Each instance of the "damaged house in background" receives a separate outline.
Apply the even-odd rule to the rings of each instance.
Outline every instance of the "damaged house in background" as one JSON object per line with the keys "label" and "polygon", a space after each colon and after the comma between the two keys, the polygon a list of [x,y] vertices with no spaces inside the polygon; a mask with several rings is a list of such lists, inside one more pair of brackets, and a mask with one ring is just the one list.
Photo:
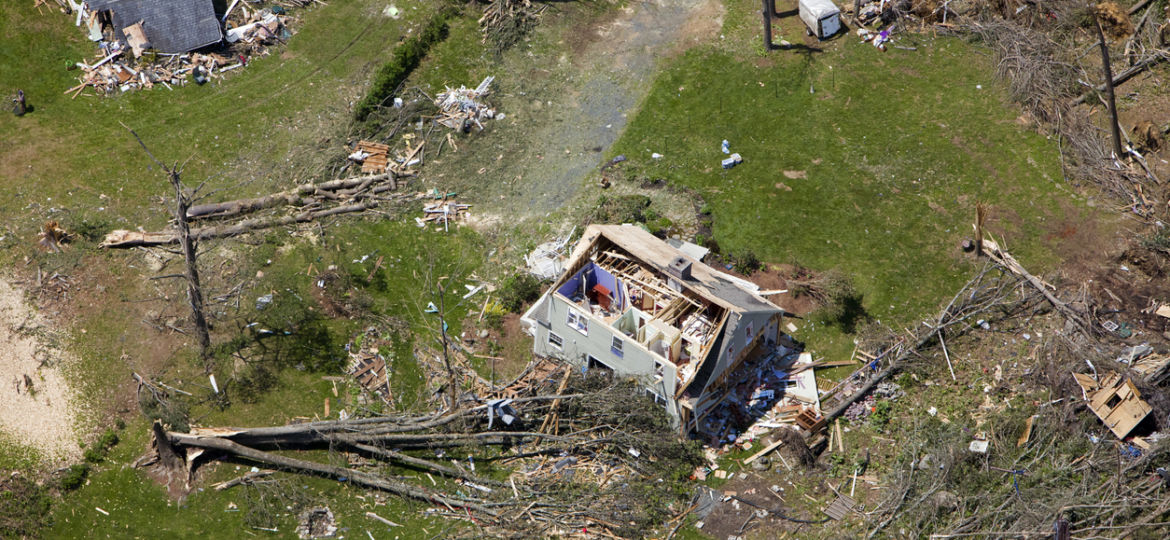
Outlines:
{"label": "damaged house in background", "polygon": [[533,337],[535,354],[559,358],[585,368],[606,370],[640,380],[645,390],[666,409],[682,433],[695,432],[705,415],[713,411],[735,383],[730,375],[749,358],[754,358],[778,344],[783,310],[759,295],[749,283],[709,267],[639,227],[624,225],[593,225],[588,227],[561,275],[545,295],[523,316],[522,322]]}
{"label": "damaged house in background", "polygon": [[[138,51],[149,49],[168,54],[183,53],[218,43],[224,39],[221,22],[217,19],[212,0],[84,0],[92,19],[87,22],[93,32],[94,24],[112,29],[114,39],[125,42]],[[99,31],[98,39],[102,39]]]}

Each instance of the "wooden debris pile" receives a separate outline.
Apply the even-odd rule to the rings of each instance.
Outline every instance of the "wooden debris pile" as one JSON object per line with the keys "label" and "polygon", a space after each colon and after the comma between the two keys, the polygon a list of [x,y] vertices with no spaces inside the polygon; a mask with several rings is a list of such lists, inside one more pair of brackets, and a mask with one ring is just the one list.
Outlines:
{"label": "wooden debris pile", "polygon": [[245,2],[233,2],[225,20],[225,44],[208,53],[165,54],[152,49],[141,22],[119,29],[112,28],[107,18],[90,10],[85,2],[76,4],[76,26],[86,25],[90,39],[98,43],[98,51],[92,63],[78,62],[72,67],[80,70],[79,83],[63,92],[75,98],[87,88],[92,88],[100,94],[115,94],[140,89],[151,89],[158,85],[170,89],[192,82],[203,84],[222,77],[225,73],[246,66],[250,57],[268,54],[267,47],[287,40],[292,35],[287,26],[288,19],[283,8],[250,9]]}
{"label": "wooden debris pile", "polygon": [[[819,428],[816,421],[820,416],[820,403],[814,370],[819,365],[813,362],[811,354],[799,351],[790,343],[777,345],[748,360],[737,370],[735,379],[727,383],[727,389],[720,396],[719,401],[697,424],[697,431],[703,436],[710,447],[727,451],[733,448],[750,449],[754,443],[776,428],[798,426],[810,432]],[[802,415],[810,417],[814,421],[807,424],[800,421]]]}
{"label": "wooden debris pile", "polygon": [[494,80],[494,76],[487,76],[474,90],[461,86],[457,90],[447,87],[445,91],[436,96],[435,103],[439,108],[439,115],[436,121],[440,124],[458,131],[469,132],[473,126],[480,130],[485,129],[480,120],[505,117],[502,113],[498,115],[495,110],[482,102],[482,98],[490,92],[490,85]]}
{"label": "wooden debris pile", "polygon": [[364,140],[356,144],[352,153],[347,156],[350,161],[361,165],[361,173],[366,174],[380,174],[390,172],[400,176],[411,176],[415,174],[413,167],[421,163],[420,153],[425,143],[425,139],[412,147],[408,140],[405,153],[397,155],[392,161],[389,157],[391,147],[387,144]]}
{"label": "wooden debris pile", "polygon": [[425,203],[423,210],[424,216],[421,218],[415,217],[416,223],[420,228],[425,228],[431,224],[442,227],[444,231],[448,231],[450,222],[457,222],[469,217],[469,212],[470,204],[462,204],[445,196],[440,200],[435,202]]}

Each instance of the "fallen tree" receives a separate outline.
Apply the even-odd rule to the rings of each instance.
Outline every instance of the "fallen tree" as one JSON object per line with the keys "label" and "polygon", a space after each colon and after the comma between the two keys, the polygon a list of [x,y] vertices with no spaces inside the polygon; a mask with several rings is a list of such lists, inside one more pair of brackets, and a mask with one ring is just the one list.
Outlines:
{"label": "fallen tree", "polygon": [[[198,241],[236,236],[265,229],[309,222],[326,217],[367,211],[378,207],[380,201],[371,200],[365,202],[319,210],[307,211],[292,215],[247,220],[231,225],[200,227],[190,231],[191,238]],[[127,248],[143,246],[155,246],[177,244],[180,240],[179,232],[169,231],[155,232],[116,230],[107,234],[99,246],[105,248]]]}
{"label": "fallen tree", "polygon": [[344,191],[353,189],[355,194],[365,187],[386,182],[390,189],[396,189],[405,183],[399,181],[394,173],[388,172],[380,174],[339,179],[317,184],[304,184],[288,190],[259,197],[191,206],[187,211],[188,218],[194,220],[233,217],[283,205],[306,206],[323,198],[336,198],[340,195],[353,195]]}
{"label": "fallen tree", "polygon": [[[522,394],[510,400],[465,398],[459,405],[430,414],[398,413],[370,417],[251,428],[197,428],[185,433],[154,428],[156,452],[173,458],[148,460],[161,466],[195,469],[212,455],[291,473],[324,476],[430,505],[429,514],[473,521],[482,528],[472,534],[519,538],[558,536],[586,528],[604,535],[623,537],[644,535],[648,528],[665,522],[666,503],[683,503],[690,492],[684,478],[702,461],[695,444],[678,440],[662,409],[637,391],[636,382],[556,370],[557,377],[513,381],[511,388],[523,388]],[[289,453],[324,449],[349,455],[348,467],[325,463]],[[515,471],[505,478],[476,471],[476,465],[492,468],[508,467]],[[387,473],[386,465],[414,476]],[[649,492],[657,494],[654,502],[647,502]],[[247,479],[226,484],[247,485]]]}

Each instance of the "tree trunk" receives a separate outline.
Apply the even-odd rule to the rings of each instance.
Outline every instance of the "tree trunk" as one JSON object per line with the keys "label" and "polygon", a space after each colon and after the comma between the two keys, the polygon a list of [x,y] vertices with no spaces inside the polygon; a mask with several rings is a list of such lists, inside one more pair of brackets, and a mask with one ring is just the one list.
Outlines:
{"label": "tree trunk", "polygon": [[394,178],[393,173],[383,173],[378,175],[340,179],[316,184],[306,184],[281,192],[254,198],[191,206],[186,213],[191,220],[232,217],[282,205],[296,205],[301,206],[309,204],[311,200],[304,197],[323,192],[332,192],[371,184]]}
{"label": "tree trunk", "polygon": [[181,184],[179,172],[173,168],[169,173],[170,180],[175,190],[176,199],[174,216],[178,230],[178,237],[183,253],[186,265],[187,294],[192,312],[192,319],[195,326],[202,358],[206,360],[210,353],[210,341],[208,324],[205,317],[203,299],[196,261],[196,241],[191,238],[187,214],[189,202]]}
{"label": "tree trunk", "polygon": [[289,470],[313,473],[351,482],[366,487],[385,491],[413,499],[459,508],[463,507],[497,518],[497,513],[477,502],[453,499],[441,493],[410,485],[362,471],[287,457],[253,449],[225,439],[216,437],[201,437],[176,433],[167,433],[169,443],[181,446],[216,450],[257,462]]}
{"label": "tree trunk", "polygon": [[[213,226],[197,228],[190,232],[191,239],[196,241],[241,235],[249,232],[298,223],[309,222],[319,218],[368,210],[378,206],[378,201],[368,201],[362,203],[316,211],[308,211],[295,215],[272,218],[245,220],[231,226]],[[181,243],[180,235],[173,232],[145,232],[118,230],[107,234],[100,246],[106,248],[128,248],[142,246],[156,246]]]}
{"label": "tree trunk", "polygon": [[1124,154],[1121,143],[1115,97],[1113,79],[1108,48],[1105,39],[1102,27],[1099,19],[1095,17],[1095,26],[1098,34],[1105,78],[1105,86],[1107,95],[1110,117],[1110,129],[1114,150],[1115,158],[1120,159]]}

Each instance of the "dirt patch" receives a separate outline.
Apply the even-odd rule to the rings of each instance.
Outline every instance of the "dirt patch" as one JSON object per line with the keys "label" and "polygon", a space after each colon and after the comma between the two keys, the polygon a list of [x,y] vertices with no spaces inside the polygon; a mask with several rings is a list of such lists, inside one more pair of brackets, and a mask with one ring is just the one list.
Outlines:
{"label": "dirt patch", "polygon": [[60,371],[63,366],[75,360],[53,344],[53,325],[25,302],[23,292],[4,279],[0,279],[0,342],[3,346],[0,363],[0,430],[14,439],[39,451],[47,459],[62,460],[80,457],[80,450],[75,432],[76,415],[72,392]]}
{"label": "dirt patch", "polygon": [[[750,276],[740,276],[760,287],[761,291],[787,290],[789,292],[770,295],[766,298],[789,313],[801,316],[806,315],[816,309],[818,305],[814,298],[801,292],[802,288],[797,282],[807,282],[812,278],[811,273],[804,269],[788,264],[765,264],[763,268],[755,272]],[[727,271],[732,274],[736,272]]]}
{"label": "dirt patch", "polygon": [[[723,485],[717,492],[723,495],[724,500],[718,503],[713,511],[704,518],[702,532],[712,538],[772,538],[783,537],[799,529],[799,524],[779,518],[773,512],[802,519],[820,519],[824,514],[805,515],[806,510],[793,508],[794,503],[804,506],[808,501],[804,499],[793,501],[788,500],[797,497],[794,493],[786,493],[778,488],[793,486],[785,479],[805,476],[800,473],[779,474],[773,471],[760,473],[736,473],[736,478]],[[771,486],[777,486],[775,492]]]}
{"label": "dirt patch", "polygon": [[693,10],[688,18],[678,30],[673,52],[679,53],[704,42],[718,35],[722,27],[726,9],[722,2],[715,0],[706,0]]}
{"label": "dirt patch", "polygon": [[[480,322],[474,317],[470,317],[464,321],[465,335],[465,343],[490,363],[486,373],[493,373],[496,381],[506,381],[520,374],[532,358],[532,338],[523,331],[519,315],[514,313],[505,314],[499,328],[492,328],[486,321]],[[483,331],[487,332],[486,337],[480,337]]]}

